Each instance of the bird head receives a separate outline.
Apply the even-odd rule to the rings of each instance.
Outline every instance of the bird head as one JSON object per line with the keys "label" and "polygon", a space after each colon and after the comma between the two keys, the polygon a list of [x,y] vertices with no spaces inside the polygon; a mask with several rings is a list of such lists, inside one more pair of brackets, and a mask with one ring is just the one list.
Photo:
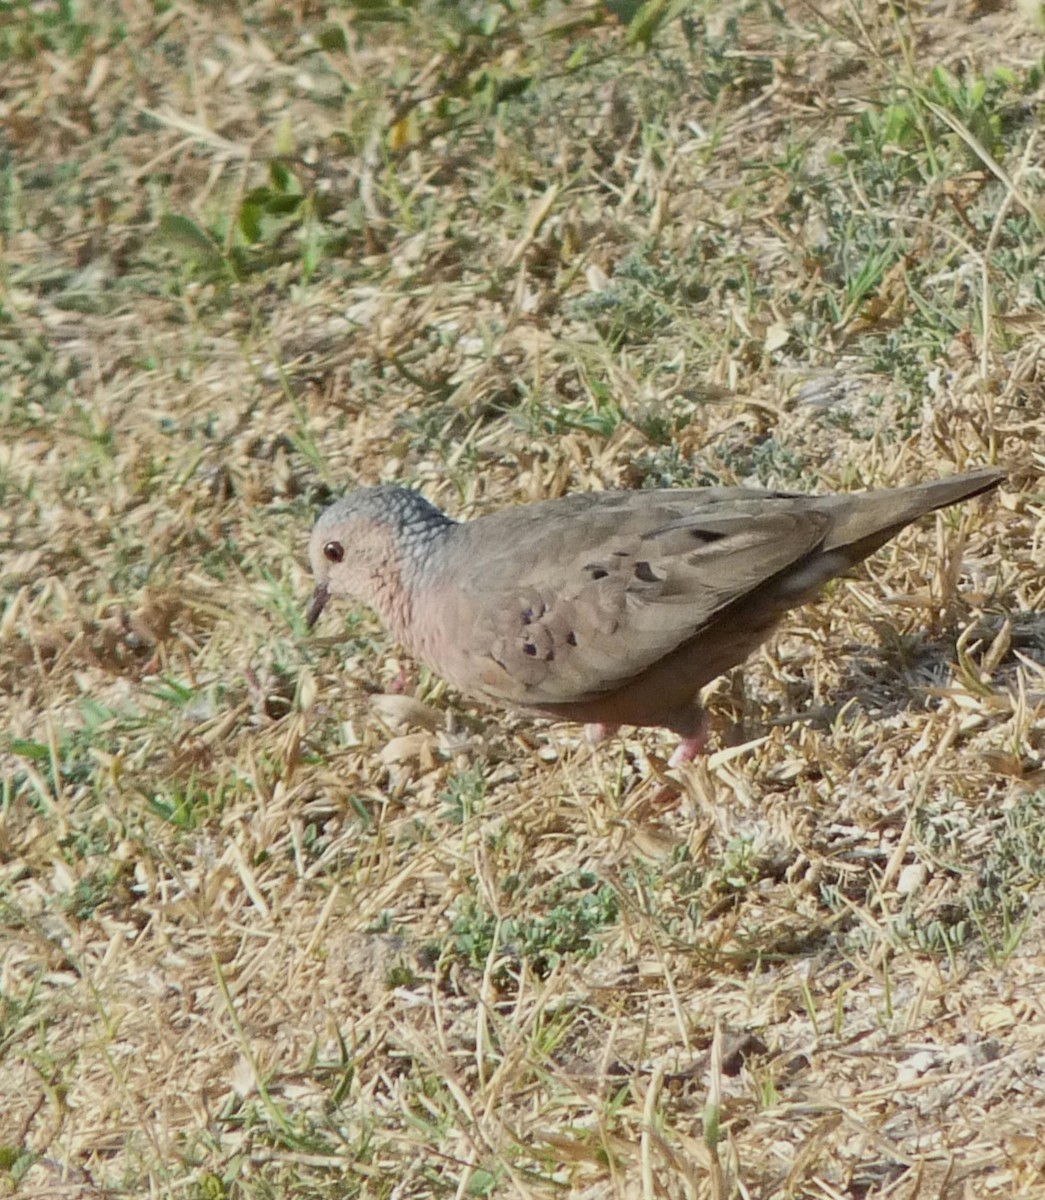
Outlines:
{"label": "bird head", "polygon": [[306,623],[311,629],[331,596],[357,598],[377,609],[384,617],[388,604],[408,586],[439,534],[454,522],[415,491],[397,486],[386,485],[360,489],[331,504],[318,518],[310,536],[309,555],[315,586],[306,614]]}

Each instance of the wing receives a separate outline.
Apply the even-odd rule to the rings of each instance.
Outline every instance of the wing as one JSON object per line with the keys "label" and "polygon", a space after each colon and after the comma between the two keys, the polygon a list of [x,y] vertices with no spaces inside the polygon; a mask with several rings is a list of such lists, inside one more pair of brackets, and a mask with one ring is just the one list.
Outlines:
{"label": "wing", "polygon": [[462,689],[526,707],[577,703],[616,689],[695,637],[729,607],[746,598],[818,548],[832,524],[830,513],[803,505],[803,498],[737,489],[705,489],[698,492],[646,492],[569,498],[463,524],[453,602],[447,611],[457,636],[440,639],[453,657],[431,664]]}

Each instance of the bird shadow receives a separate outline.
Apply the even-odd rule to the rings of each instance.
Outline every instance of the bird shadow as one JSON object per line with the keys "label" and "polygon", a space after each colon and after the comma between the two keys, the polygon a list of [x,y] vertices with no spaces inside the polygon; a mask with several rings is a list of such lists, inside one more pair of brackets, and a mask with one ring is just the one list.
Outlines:
{"label": "bird shadow", "polygon": [[[885,720],[911,710],[925,708],[934,690],[951,686],[964,669],[960,660],[964,657],[983,682],[998,692],[1016,684],[1017,671],[1027,660],[1045,669],[1045,613],[1022,612],[982,616],[966,635],[959,651],[960,630],[903,632],[885,620],[870,621],[877,636],[875,642],[850,643],[836,651],[846,664],[837,679],[814,698],[811,682],[806,689],[808,700],[801,699],[801,686],[796,687],[794,708],[776,715],[756,717],[749,702],[740,706],[739,720],[733,719],[724,738],[727,744],[737,744],[761,735],[776,726],[803,723],[815,728],[830,728],[846,708],[854,705],[877,720]],[[987,671],[980,672],[991,648],[1009,622],[1008,643]],[[1031,699],[1045,700],[1045,684],[1031,680]]]}

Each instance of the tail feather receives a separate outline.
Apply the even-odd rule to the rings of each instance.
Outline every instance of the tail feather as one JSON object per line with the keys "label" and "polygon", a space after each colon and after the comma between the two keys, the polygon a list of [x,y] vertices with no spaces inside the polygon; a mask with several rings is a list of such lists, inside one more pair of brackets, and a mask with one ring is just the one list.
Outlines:
{"label": "tail feather", "polygon": [[1006,478],[1006,472],[995,468],[985,468],[964,474],[903,488],[868,492],[852,496],[837,517],[823,548],[827,552],[839,550],[854,563],[872,553],[908,524],[926,514],[992,490]]}

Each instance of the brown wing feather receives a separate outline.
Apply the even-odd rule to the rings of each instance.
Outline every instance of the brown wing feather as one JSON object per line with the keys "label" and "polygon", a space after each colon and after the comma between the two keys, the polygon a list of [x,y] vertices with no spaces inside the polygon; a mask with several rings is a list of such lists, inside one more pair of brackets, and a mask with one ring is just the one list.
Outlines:
{"label": "brown wing feather", "polygon": [[[547,537],[533,551],[524,541],[514,546],[510,564],[487,563],[487,584],[477,583],[462,594],[457,620],[473,618],[468,655],[472,662],[434,664],[452,679],[456,674],[468,689],[517,704],[535,706],[574,703],[613,690],[683,645],[724,610],[815,550],[832,524],[828,513],[752,502],[748,512],[733,498],[730,510],[716,513],[711,505],[687,512],[676,496],[671,508],[636,514],[646,519],[617,521],[626,527],[592,539],[575,534],[550,554]],[[496,586],[507,570],[514,571],[512,587]]]}

